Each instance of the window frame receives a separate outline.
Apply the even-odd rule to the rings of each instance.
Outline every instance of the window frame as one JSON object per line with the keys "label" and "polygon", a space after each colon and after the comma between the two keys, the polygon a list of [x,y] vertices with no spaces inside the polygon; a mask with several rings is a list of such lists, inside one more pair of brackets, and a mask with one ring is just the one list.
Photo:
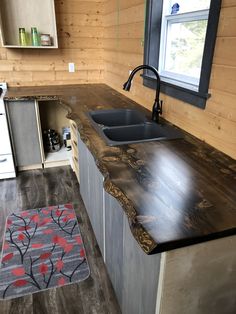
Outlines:
{"label": "window frame", "polygon": [[169,15],[165,15],[165,18],[162,19],[162,29],[160,43],[160,53],[159,64],[160,74],[164,80],[168,80],[174,84],[182,86],[193,90],[198,91],[199,79],[178,73],[170,72],[172,71],[163,70],[165,66],[166,56],[166,50],[168,45],[167,40],[168,32],[168,28],[172,25],[176,23],[190,22],[195,21],[204,20],[208,20],[209,14],[209,9],[205,10],[201,10],[192,12],[181,13]]}
{"label": "window frame", "polygon": [[[207,99],[211,96],[208,92],[210,80],[212,64],[216,39],[221,6],[221,0],[211,0],[208,19],[202,62],[201,71],[198,90],[190,84],[181,84],[175,85],[172,80],[161,77],[161,92],[175,98],[203,109],[205,108]],[[147,0],[146,7],[145,35],[144,48],[144,64],[152,65],[158,69],[159,67],[159,59],[161,56],[161,36],[162,18],[163,0],[155,1],[157,0]],[[144,69],[143,76],[143,82],[144,86],[156,89],[156,79],[150,71]]]}

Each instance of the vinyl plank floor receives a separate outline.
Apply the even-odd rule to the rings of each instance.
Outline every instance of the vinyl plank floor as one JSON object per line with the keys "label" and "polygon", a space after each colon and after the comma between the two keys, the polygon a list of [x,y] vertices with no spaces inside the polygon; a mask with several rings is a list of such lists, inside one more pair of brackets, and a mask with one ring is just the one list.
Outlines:
{"label": "vinyl plank floor", "polygon": [[73,172],[69,166],[44,169],[21,172],[16,179],[0,180],[0,249],[1,247],[6,217],[13,212],[41,207],[51,205],[57,205],[71,202],[74,204],[86,250],[91,272],[91,276],[86,280],[78,284],[74,284],[62,287],[7,301],[0,301],[0,314],[85,314],[117,314],[121,313],[99,249],[91,227],[89,219],[79,192],[79,185]]}

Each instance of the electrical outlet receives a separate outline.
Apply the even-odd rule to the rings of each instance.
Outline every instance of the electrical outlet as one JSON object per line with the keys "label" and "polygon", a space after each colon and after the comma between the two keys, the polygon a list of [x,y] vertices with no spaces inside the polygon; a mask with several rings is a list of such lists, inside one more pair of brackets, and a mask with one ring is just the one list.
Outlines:
{"label": "electrical outlet", "polygon": [[75,71],[75,64],[73,63],[68,63],[68,69],[70,73],[76,72]]}

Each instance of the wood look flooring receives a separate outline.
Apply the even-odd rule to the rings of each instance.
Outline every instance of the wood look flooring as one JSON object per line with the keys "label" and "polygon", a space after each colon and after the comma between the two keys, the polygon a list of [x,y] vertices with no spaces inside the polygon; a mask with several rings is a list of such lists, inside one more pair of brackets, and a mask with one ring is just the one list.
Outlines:
{"label": "wood look flooring", "polygon": [[0,180],[0,241],[1,245],[6,217],[11,213],[17,211],[36,208],[45,206],[62,204],[70,202],[74,204],[78,218],[81,231],[91,271],[91,276],[86,280],[80,283],[46,291],[8,301],[0,301],[0,314],[75,314],[106,314],[121,313],[99,249],[95,238],[84,206],[79,191],[79,185],[73,172],[69,166],[39,170],[28,171],[19,173],[17,179]]}

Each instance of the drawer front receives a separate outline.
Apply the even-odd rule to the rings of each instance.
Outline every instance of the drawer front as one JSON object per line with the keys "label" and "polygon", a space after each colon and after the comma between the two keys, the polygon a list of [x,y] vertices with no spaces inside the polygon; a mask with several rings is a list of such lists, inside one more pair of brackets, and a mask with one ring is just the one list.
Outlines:
{"label": "drawer front", "polygon": [[5,173],[14,172],[14,167],[13,156],[11,155],[0,155],[0,174]]}
{"label": "drawer front", "polygon": [[77,131],[77,126],[75,122],[71,120],[71,132],[76,133]]}
{"label": "drawer front", "polygon": [[78,148],[77,143],[73,140],[71,141],[72,145],[72,155],[77,157],[78,159]]}

